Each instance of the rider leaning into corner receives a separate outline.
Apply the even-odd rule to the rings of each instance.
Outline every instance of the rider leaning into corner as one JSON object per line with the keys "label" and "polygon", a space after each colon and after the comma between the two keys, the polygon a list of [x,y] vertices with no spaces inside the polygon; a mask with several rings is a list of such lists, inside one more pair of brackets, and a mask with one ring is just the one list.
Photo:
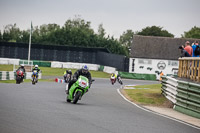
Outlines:
{"label": "rider leaning into corner", "polygon": [[89,81],[89,88],[91,85],[91,75],[88,69],[87,65],[85,65],[82,67],[83,68],[78,70],[74,73],[73,78],[69,83],[68,86],[67,94],[69,94],[69,91],[71,87],[77,80],[80,75],[83,76],[87,77]]}

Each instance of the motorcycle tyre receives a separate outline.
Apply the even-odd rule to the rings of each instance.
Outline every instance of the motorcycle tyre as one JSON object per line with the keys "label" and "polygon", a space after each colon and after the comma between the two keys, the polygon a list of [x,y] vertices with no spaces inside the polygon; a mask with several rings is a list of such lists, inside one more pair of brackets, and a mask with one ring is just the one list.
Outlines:
{"label": "motorcycle tyre", "polygon": [[79,91],[77,92],[76,93],[74,97],[73,102],[75,105],[78,101],[80,96],[81,96],[81,92]]}
{"label": "motorcycle tyre", "polygon": [[20,80],[17,76],[16,79],[17,77],[16,82],[16,84],[20,84],[20,82],[21,78]]}
{"label": "motorcycle tyre", "polygon": [[33,79],[32,82],[33,85],[35,85],[35,79]]}
{"label": "motorcycle tyre", "polygon": [[122,85],[123,85],[123,82],[121,81],[118,82]]}

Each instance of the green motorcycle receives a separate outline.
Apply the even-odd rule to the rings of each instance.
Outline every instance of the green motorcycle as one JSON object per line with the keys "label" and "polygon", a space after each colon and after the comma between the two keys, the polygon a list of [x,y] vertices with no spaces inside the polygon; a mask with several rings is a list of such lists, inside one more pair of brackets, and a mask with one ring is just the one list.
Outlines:
{"label": "green motorcycle", "polygon": [[79,76],[78,80],[72,85],[69,91],[69,94],[67,96],[67,102],[71,102],[71,101],[75,104],[79,101],[77,100],[81,100],[81,98],[88,90],[89,86],[89,82],[88,78],[87,78],[83,76]]}

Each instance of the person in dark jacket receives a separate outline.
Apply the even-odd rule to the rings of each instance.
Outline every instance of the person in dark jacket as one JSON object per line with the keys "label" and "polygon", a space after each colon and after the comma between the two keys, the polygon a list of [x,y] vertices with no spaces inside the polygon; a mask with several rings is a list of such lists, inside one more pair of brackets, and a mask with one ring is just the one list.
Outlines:
{"label": "person in dark jacket", "polygon": [[25,72],[24,64],[19,65],[21,66],[16,70],[16,72],[21,69],[23,72],[24,74]]}
{"label": "person in dark jacket", "polygon": [[66,81],[68,73],[70,75],[69,82],[71,80],[72,72],[71,70],[66,70],[64,73],[64,77],[63,75],[64,79],[65,83]]}
{"label": "person in dark jacket", "polygon": [[69,94],[69,91],[71,87],[77,80],[80,75],[83,76],[87,77],[89,81],[89,88],[91,85],[91,75],[88,69],[87,65],[85,65],[82,67],[83,68],[78,70],[74,73],[73,78],[70,82],[69,81],[67,94]]}
{"label": "person in dark jacket", "polygon": [[191,55],[185,50],[183,46],[179,46],[179,48],[181,51],[181,57],[191,57]]}

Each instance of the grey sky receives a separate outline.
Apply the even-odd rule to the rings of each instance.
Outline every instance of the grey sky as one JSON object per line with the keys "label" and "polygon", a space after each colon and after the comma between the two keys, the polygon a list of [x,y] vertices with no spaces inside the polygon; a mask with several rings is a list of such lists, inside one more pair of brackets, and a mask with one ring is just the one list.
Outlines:
{"label": "grey sky", "polygon": [[91,22],[91,27],[97,32],[98,25],[102,23],[104,28],[109,35],[113,36],[118,38],[122,33],[128,29],[132,29],[134,31],[140,31],[145,27],[154,25],[162,27],[171,33],[175,35],[175,37],[179,37],[186,31],[190,30],[194,26],[200,27],[200,0],[0,0],[0,30],[3,31],[3,27],[8,24],[12,24],[16,23],[20,29],[26,29],[30,28],[30,24],[32,20],[33,26],[39,26],[43,24],[55,23],[63,26],[66,21],[70,18],[74,18],[76,15],[80,15],[82,19],[86,20]]}

